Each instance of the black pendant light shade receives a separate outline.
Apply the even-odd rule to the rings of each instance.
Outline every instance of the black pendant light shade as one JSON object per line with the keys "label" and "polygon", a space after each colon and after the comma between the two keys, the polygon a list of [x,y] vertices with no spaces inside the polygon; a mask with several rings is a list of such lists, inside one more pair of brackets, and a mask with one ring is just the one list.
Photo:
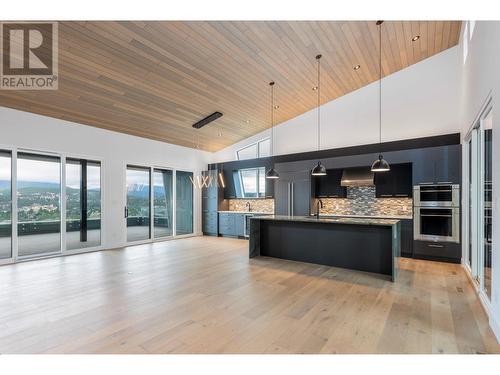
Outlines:
{"label": "black pendant light shade", "polygon": [[[379,142],[381,145],[382,114],[382,60],[381,29],[383,21],[377,21],[376,24],[379,30]],[[378,159],[374,161],[371,167],[371,172],[385,172],[390,170],[389,163],[384,159],[382,154],[380,152]]]}
{"label": "black pendant light shade", "polygon": [[374,172],[383,172],[390,171],[390,167],[388,162],[384,159],[383,158],[382,154],[379,154],[379,155],[378,159],[374,161],[371,167],[371,171]]}
{"label": "black pendant light shade", "polygon": [[[271,88],[271,156],[273,156],[274,152],[274,86],[275,82],[273,81],[269,83],[269,84]],[[267,171],[266,175],[266,179],[277,179],[279,178],[279,174],[275,171],[274,167],[271,167],[271,169]]]}
{"label": "black pendant light shade", "polygon": [[267,179],[277,179],[279,178],[279,174],[275,171],[274,167],[271,167],[271,169],[267,171],[266,176]]}
{"label": "black pendant light shade", "polygon": [[311,174],[313,176],[324,176],[327,174],[326,169],[321,163],[321,161],[318,161],[317,165],[312,169]]}

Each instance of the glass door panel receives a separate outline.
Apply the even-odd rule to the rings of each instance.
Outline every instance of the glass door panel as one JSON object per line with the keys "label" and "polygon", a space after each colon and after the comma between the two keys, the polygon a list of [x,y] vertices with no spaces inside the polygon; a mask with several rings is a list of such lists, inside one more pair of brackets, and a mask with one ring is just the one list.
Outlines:
{"label": "glass door panel", "polygon": [[473,210],[472,199],[472,141],[470,138],[467,142],[468,164],[467,168],[468,172],[467,186],[468,196],[468,226],[467,231],[468,242],[467,244],[468,248],[468,252],[467,261],[469,266],[472,270],[472,254],[473,248],[472,244],[473,240],[472,233],[472,219],[473,215],[472,214]]}
{"label": "glass door panel", "polygon": [[171,236],[173,235],[173,172],[170,170],[154,169],[153,174],[153,193],[154,231],[153,229],[154,238],[159,238]]}
{"label": "glass door panel", "polygon": [[126,175],[126,188],[127,192],[126,203],[127,241],[130,242],[151,239],[150,220],[150,183],[151,179],[150,172],[150,168],[127,166]]}
{"label": "glass door panel", "polygon": [[492,243],[492,181],[492,111],[490,111],[484,119],[482,126],[482,133],[483,169],[483,191],[481,195],[483,202],[482,206],[484,211],[482,213],[483,217],[482,245],[483,255],[483,289],[488,298],[491,299]]}
{"label": "glass door panel", "polygon": [[66,249],[70,250],[84,248],[100,246],[101,241],[101,170],[100,163],[98,162],[81,159],[66,159]]}
{"label": "glass door panel", "polygon": [[193,177],[193,173],[189,172],[177,171],[176,174],[176,235],[181,235],[193,233],[193,186],[191,181]]}
{"label": "glass door panel", "polygon": [[61,223],[60,200],[61,183],[60,172],[60,158],[58,157],[26,153],[18,153],[17,160],[17,195],[18,211],[17,215],[18,221],[18,256],[35,256],[43,254],[61,251],[60,228]]}
{"label": "glass door panel", "polygon": [[12,196],[11,165],[11,153],[8,151],[4,151],[0,150],[0,259],[12,258],[12,215],[11,217],[12,209]]}

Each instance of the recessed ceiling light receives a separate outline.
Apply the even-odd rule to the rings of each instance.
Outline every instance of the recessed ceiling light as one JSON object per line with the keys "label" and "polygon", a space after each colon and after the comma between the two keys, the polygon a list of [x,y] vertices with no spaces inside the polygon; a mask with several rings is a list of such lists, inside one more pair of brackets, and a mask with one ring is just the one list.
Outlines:
{"label": "recessed ceiling light", "polygon": [[250,120],[246,119],[248,120],[244,120],[244,122],[248,124],[249,122],[250,124]]}
{"label": "recessed ceiling light", "polygon": [[318,86],[315,86],[311,89],[314,91],[316,91],[318,88]]}
{"label": "recessed ceiling light", "polygon": [[279,105],[275,105],[274,108],[275,109],[279,109]]}
{"label": "recessed ceiling light", "polygon": [[357,71],[358,70],[359,70],[361,66],[359,64],[357,65],[356,65],[352,68]]}
{"label": "recessed ceiling light", "polygon": [[419,35],[415,35],[417,36],[414,36],[411,40],[414,42],[418,40],[419,40],[420,36]]}

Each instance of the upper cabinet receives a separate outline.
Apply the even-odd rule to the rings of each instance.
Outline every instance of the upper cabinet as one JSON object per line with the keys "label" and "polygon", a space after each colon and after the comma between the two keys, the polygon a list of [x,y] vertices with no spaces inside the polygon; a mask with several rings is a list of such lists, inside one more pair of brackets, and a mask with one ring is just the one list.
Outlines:
{"label": "upper cabinet", "polygon": [[375,178],[374,178],[376,190],[376,198],[399,197],[412,197],[412,167],[411,163],[403,163],[401,164],[390,164],[391,171],[375,173]]}
{"label": "upper cabinet", "polygon": [[311,177],[312,190],[314,197],[319,198],[331,197],[334,198],[342,198],[347,196],[347,191],[346,187],[341,187],[341,181],[343,169],[327,169],[327,176],[315,176]]}
{"label": "upper cabinet", "polygon": [[424,184],[451,183],[456,184],[460,184],[461,172],[461,145],[452,145],[432,148],[416,150],[414,154],[413,171],[413,185]]}

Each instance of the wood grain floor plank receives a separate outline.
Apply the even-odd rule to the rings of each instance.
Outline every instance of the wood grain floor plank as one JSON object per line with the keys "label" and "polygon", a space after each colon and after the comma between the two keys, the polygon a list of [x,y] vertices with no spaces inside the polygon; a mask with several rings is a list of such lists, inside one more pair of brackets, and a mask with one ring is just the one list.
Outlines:
{"label": "wood grain floor plank", "polygon": [[457,265],[400,258],[400,278],[395,284],[378,275],[330,267],[263,257],[248,260],[248,241],[227,238],[195,237],[106,251],[0,266],[0,353],[262,353],[500,353],[500,348],[488,324],[488,319],[463,268]]}

